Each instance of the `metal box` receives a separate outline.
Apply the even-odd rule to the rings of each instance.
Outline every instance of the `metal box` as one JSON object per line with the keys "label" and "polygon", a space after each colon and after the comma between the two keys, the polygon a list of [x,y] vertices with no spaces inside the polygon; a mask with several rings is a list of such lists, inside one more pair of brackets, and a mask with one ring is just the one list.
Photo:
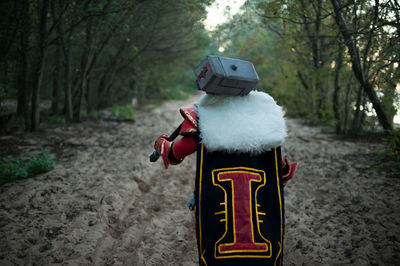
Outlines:
{"label": "metal box", "polygon": [[251,62],[238,59],[209,55],[203,60],[194,71],[197,77],[196,84],[199,89],[212,94],[217,94],[241,96],[247,95],[255,87],[259,80],[256,70]]}

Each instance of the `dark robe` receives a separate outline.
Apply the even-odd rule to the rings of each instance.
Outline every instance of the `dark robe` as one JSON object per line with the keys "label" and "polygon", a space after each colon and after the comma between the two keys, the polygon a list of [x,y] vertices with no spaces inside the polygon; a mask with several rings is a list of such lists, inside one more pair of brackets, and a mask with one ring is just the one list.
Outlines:
{"label": "dark robe", "polygon": [[195,199],[196,203],[196,231],[200,265],[228,265],[233,266],[282,265],[283,238],[284,232],[284,209],[283,188],[281,182],[281,154],[280,147],[275,148],[257,155],[253,155],[245,153],[235,154],[230,154],[221,151],[207,152],[206,148],[198,140],[197,155],[197,165]]}

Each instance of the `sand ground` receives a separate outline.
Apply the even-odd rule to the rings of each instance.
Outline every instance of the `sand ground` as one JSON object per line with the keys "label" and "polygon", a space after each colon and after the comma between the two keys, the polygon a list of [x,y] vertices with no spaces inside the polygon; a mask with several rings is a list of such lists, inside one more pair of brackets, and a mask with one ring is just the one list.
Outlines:
{"label": "sand ground", "polygon": [[[177,109],[190,106],[199,96],[194,96],[187,100],[168,102],[153,111],[138,111],[135,123],[104,122],[90,122],[56,127],[49,125],[39,132],[27,135],[15,135],[0,137],[1,156],[18,156],[45,148],[56,158],[57,166],[53,171],[28,179],[7,184],[0,187],[0,265],[197,265],[196,241],[194,235],[194,215],[186,208],[186,202],[193,192],[195,169],[195,155],[188,157],[181,165],[164,170],[161,162],[150,163],[148,159],[155,138],[162,133],[169,133],[182,121]],[[375,152],[383,147],[376,143],[345,141],[323,132],[319,129],[307,126],[299,120],[287,119],[289,135],[283,147],[283,154],[300,164],[296,177],[285,186],[286,224],[284,258],[285,265],[400,265],[400,180],[387,173],[374,170],[365,162],[375,158]]]}

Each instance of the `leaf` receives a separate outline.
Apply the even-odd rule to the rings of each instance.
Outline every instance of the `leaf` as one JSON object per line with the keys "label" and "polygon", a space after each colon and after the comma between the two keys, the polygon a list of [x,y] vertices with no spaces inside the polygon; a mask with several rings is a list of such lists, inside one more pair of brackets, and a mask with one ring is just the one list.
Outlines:
{"label": "leaf", "polygon": [[139,50],[137,46],[136,48],[136,46],[132,44],[130,47],[131,48],[133,52],[137,53]]}

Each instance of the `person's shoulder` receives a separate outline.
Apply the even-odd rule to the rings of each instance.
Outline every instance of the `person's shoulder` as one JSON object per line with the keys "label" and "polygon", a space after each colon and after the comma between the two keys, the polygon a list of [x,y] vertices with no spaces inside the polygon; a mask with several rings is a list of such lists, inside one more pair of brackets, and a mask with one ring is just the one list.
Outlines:
{"label": "person's shoulder", "polygon": [[262,91],[254,90],[255,91],[251,91],[249,94],[250,97],[253,98],[261,100],[270,102],[274,102],[275,104],[275,101],[273,97],[267,93]]}
{"label": "person's shoulder", "polygon": [[180,108],[180,110],[179,110],[181,114],[184,119],[180,132],[180,135],[185,135],[197,133],[197,126],[198,128],[197,121],[197,114],[196,114],[194,106],[186,108]]}

